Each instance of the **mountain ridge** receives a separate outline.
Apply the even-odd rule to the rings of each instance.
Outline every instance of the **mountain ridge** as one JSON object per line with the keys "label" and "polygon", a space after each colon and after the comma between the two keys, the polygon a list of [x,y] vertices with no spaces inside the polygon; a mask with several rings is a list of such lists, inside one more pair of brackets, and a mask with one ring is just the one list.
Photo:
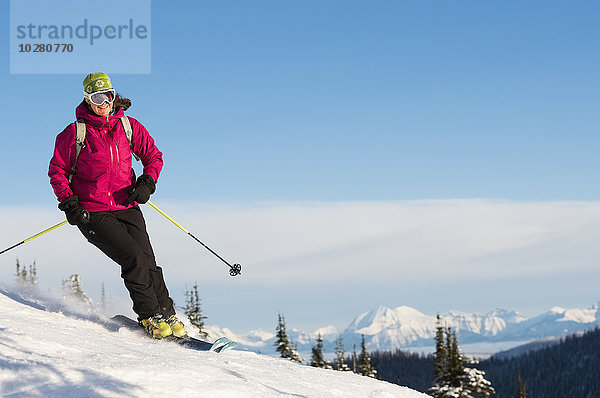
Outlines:
{"label": "mountain ridge", "polygon": [[[505,350],[508,344],[514,346],[549,337],[558,337],[587,330],[600,325],[600,301],[585,309],[576,308],[570,309],[555,307],[541,314],[528,318],[516,311],[497,308],[486,313],[471,313],[453,310],[440,315],[444,326],[450,327],[456,332],[460,345],[476,345],[482,343],[498,344],[497,351]],[[381,305],[374,309],[357,315],[343,331],[338,331],[334,326],[326,326],[310,332],[288,327],[288,335],[297,346],[300,352],[309,352],[316,343],[317,333],[324,339],[324,352],[335,352],[335,339],[341,336],[347,352],[360,345],[363,334],[369,351],[404,349],[427,351],[434,344],[433,340],[437,325],[437,317],[425,314],[414,308],[403,305],[392,308]],[[269,353],[274,353],[275,334],[259,330],[244,335],[233,334],[228,337],[234,338],[249,349]],[[483,344],[489,350],[490,344]],[[216,330],[224,331],[216,326]],[[258,338],[260,334],[264,339]]]}

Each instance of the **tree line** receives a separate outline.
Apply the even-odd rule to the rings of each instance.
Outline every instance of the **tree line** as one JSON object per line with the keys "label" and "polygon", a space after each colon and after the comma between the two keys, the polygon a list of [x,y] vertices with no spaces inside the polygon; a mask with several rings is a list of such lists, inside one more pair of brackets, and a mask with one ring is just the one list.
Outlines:
{"label": "tree line", "polygon": [[[404,365],[408,362],[411,366],[404,366],[403,373],[418,377],[419,383],[418,389],[413,384],[409,387],[425,391],[435,398],[465,398],[488,397],[496,393],[490,381],[485,378],[485,372],[475,368],[476,362],[466,358],[460,352],[455,332],[448,327],[443,327],[441,319],[438,315],[438,325],[436,335],[436,352],[434,356],[425,357],[403,353],[397,350],[395,356],[380,352],[376,352],[372,359],[372,355],[367,351],[364,335],[361,335],[361,347],[360,354],[356,353],[355,347],[351,357],[345,357],[343,342],[341,335],[336,341],[336,358],[331,364],[325,359],[322,351],[323,345],[322,335],[317,335],[316,344],[312,349],[311,359],[309,364],[314,367],[344,371],[351,371],[369,377],[375,377],[398,384],[407,385],[397,378],[399,356],[404,360]],[[275,346],[281,357],[300,363],[304,362],[298,353],[296,345],[288,339],[284,316],[279,313],[276,331],[276,337]],[[381,371],[379,376],[375,364]]]}
{"label": "tree line", "polygon": [[549,346],[511,358],[499,359],[493,357],[480,363],[482,367],[496,387],[498,397],[514,397],[517,391],[522,390],[526,392],[526,398],[551,398],[555,397],[584,398],[596,398],[600,396],[600,329],[596,328],[581,334],[574,334],[561,339],[560,343]]}
{"label": "tree line", "polygon": [[[494,357],[481,361],[477,366],[485,375],[495,390],[494,398],[600,398],[600,329],[596,328],[585,333],[568,336],[562,339],[560,343],[513,357],[500,359]],[[427,392],[439,373],[439,363],[436,363],[436,355],[427,355],[410,353],[399,350],[372,353],[373,364],[378,370],[378,375],[382,380],[409,387],[418,391]]]}
{"label": "tree line", "polygon": [[[514,357],[503,359],[492,357],[479,363],[461,354],[455,331],[443,325],[439,316],[435,339],[436,347],[435,353],[427,355],[407,352],[400,350],[367,352],[362,335],[361,353],[345,356],[343,350],[343,342],[340,336],[336,342],[336,358],[330,362],[325,361],[322,352],[322,337],[318,335],[308,365],[363,374],[361,365],[368,369],[377,369],[375,373],[367,374],[373,377],[427,393],[436,398],[478,398],[482,397],[511,398],[598,398],[600,389],[600,329],[595,329],[582,334],[576,334],[563,338],[560,343]],[[298,358],[294,343],[288,340],[285,331],[285,320],[280,313],[277,328],[276,346],[281,356],[293,360]]]}
{"label": "tree line", "polygon": [[[332,369],[339,371],[350,371],[368,377],[376,378],[377,371],[372,364],[370,355],[366,348],[364,336],[362,334],[361,351],[357,354],[355,346],[351,357],[346,357],[344,350],[343,338],[340,335],[336,341],[336,351],[335,359],[332,363],[326,360],[323,351],[323,339],[319,333],[316,340],[316,345],[312,347],[312,353],[309,365],[317,368]],[[289,339],[284,316],[280,313],[278,316],[278,323],[276,327],[276,339],[274,344],[281,357],[296,362],[301,363],[305,362],[298,352],[296,344]]]}

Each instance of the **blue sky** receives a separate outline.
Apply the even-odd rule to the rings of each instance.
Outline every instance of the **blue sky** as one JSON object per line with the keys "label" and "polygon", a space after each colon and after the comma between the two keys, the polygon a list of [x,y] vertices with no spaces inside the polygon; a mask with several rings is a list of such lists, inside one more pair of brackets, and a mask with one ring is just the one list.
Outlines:
{"label": "blue sky", "polygon": [[[218,208],[230,233],[213,237],[232,261],[245,262],[238,255],[244,247],[232,245],[236,234],[246,235],[252,224],[237,225],[222,207],[258,214],[282,203],[319,203],[329,210],[350,203],[383,203],[429,199],[485,198],[516,203],[555,203],[563,201],[595,202],[600,195],[598,179],[600,140],[600,106],[598,2],[356,1],[243,1],[191,2],[181,5],[156,1],[152,3],[152,66],[150,74],[111,74],[115,88],[134,102],[129,114],[139,119],[151,132],[164,154],[165,166],[154,202],[168,204],[183,224],[210,245],[212,234],[192,222],[210,217],[202,208]],[[9,73],[9,35],[2,41],[4,60],[0,81],[5,93],[0,100],[3,111],[1,160],[3,167],[1,207],[14,214],[32,207],[61,220],[46,174],[55,136],[74,119],[74,109],[81,99],[81,82],[89,70],[76,74],[17,75]],[[379,304],[392,306],[406,304],[430,311],[447,309],[431,298],[409,299],[392,290],[382,290],[369,304],[348,306],[343,314],[346,319]],[[509,287],[546,277],[542,267],[534,277],[494,282],[485,308],[508,305],[523,310],[505,294]],[[7,246],[48,226],[29,219],[28,229],[18,227],[2,240]],[[600,298],[596,293],[564,292],[564,304],[584,305]],[[265,287],[251,283],[238,287],[248,302],[269,294]],[[15,253],[24,259],[44,259],[43,246],[32,246]],[[550,301],[555,285],[549,282],[538,289],[549,297],[530,311],[561,304]],[[208,303],[219,288],[236,289],[223,280],[204,286]],[[305,309],[290,310],[300,298],[292,295],[287,309],[313,326]],[[322,291],[337,287],[316,285],[310,296],[329,299]],[[2,25],[9,26],[8,2],[3,2]],[[466,295],[453,301],[465,311],[470,298]],[[4,269],[13,265],[14,255],[0,259]],[[581,275],[587,282],[594,268],[590,266]],[[258,240],[265,252],[271,250],[269,242]],[[257,255],[254,268],[267,267]],[[50,243],[64,232],[43,237]],[[299,289],[311,293],[310,280]],[[273,295],[280,293],[281,285],[271,286]],[[324,314],[312,323],[327,323]],[[229,320],[216,318],[223,326]]]}

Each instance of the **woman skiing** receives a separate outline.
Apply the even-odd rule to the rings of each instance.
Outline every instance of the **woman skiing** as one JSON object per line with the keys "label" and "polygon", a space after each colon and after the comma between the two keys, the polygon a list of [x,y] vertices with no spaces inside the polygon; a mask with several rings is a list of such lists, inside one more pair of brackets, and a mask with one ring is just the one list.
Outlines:
{"label": "woman skiing", "polygon": [[[75,112],[78,122],[71,123],[57,136],[53,156],[50,162],[49,171],[50,182],[59,202],[58,208],[65,212],[69,224],[77,226],[87,240],[120,265],[122,278],[133,302],[133,309],[138,316],[139,323],[156,339],[172,335],[179,337],[187,335],[183,325],[176,317],[173,302],[169,295],[161,269],[156,263],[142,213],[138,205],[148,201],[163,166],[162,155],[144,126],[134,118],[124,116],[124,112],[131,104],[130,100],[115,93],[108,75],[98,72],[88,74],[83,83],[83,100],[77,107]],[[143,174],[136,179],[132,167],[132,152],[140,158],[143,165]],[[77,143],[78,123],[80,131],[84,132],[85,141]],[[131,137],[127,137],[126,122],[130,123]]]}

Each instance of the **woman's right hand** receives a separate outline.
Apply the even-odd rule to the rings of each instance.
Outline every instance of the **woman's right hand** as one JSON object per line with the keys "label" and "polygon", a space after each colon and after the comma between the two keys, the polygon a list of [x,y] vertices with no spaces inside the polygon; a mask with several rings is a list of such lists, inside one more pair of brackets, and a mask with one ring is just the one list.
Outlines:
{"label": "woman's right hand", "polygon": [[90,223],[90,216],[89,212],[80,205],[79,200],[77,195],[71,195],[66,199],[59,204],[58,207],[61,210],[65,212],[67,220],[71,225],[82,225]]}

